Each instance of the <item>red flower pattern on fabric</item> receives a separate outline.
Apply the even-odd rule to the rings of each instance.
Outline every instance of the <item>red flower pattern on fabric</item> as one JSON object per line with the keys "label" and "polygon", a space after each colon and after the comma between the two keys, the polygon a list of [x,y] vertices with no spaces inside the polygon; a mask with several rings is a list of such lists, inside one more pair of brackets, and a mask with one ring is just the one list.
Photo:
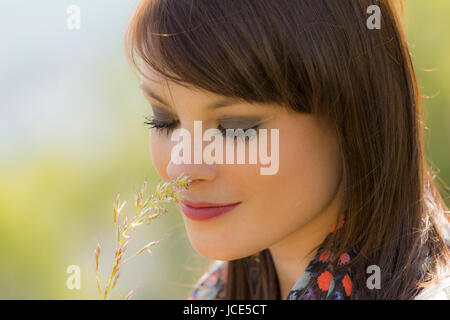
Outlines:
{"label": "red flower pattern on fabric", "polygon": [[329,271],[325,271],[317,278],[317,282],[320,289],[324,291],[328,291],[329,288],[331,283],[333,280],[333,276]]}
{"label": "red flower pattern on fabric", "polygon": [[350,255],[348,253],[345,253],[341,254],[341,255],[339,259],[339,263],[340,265],[344,265],[348,263],[349,263],[350,259]]}
{"label": "red flower pattern on fabric", "polygon": [[333,257],[332,253],[328,250],[327,250],[323,252],[322,252],[319,257],[319,260],[325,262],[331,261],[329,260],[333,258]]}
{"label": "red flower pattern on fabric", "polygon": [[352,291],[353,284],[348,274],[346,274],[342,280],[343,285],[345,290],[346,295],[349,297]]}

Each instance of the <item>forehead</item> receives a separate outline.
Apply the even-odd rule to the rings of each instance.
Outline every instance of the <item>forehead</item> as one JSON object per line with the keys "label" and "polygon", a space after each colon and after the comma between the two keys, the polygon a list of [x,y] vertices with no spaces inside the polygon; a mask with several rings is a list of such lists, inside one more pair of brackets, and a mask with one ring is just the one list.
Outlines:
{"label": "forehead", "polygon": [[199,90],[192,85],[185,83],[176,82],[168,79],[160,74],[155,70],[147,65],[145,65],[140,69],[142,70],[141,83],[149,87],[154,88],[160,88],[164,87],[177,85],[191,90]]}
{"label": "forehead", "polygon": [[146,66],[146,67],[142,68],[142,73],[140,86],[144,93],[148,93],[150,92],[157,93],[157,95],[167,100],[168,92],[171,86],[171,82],[157,73],[156,71]]}
{"label": "forehead", "polygon": [[234,104],[243,103],[241,99],[232,98],[217,94],[195,86],[190,84],[171,81],[166,78],[148,66],[142,69],[143,73],[140,86],[146,95],[171,108],[177,107],[177,105],[182,105],[186,107],[203,106],[209,110],[217,109],[223,107]]}

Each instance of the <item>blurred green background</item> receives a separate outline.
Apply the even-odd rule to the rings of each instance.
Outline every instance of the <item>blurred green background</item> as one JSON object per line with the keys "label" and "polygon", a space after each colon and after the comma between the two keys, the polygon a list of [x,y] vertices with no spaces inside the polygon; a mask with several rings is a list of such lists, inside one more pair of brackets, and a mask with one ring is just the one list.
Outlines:
{"label": "blurred green background", "polygon": [[[129,213],[133,213],[133,195],[146,179],[151,190],[160,181],[152,166],[148,146],[148,130],[142,123],[151,110],[139,91],[138,84],[124,57],[122,38],[124,30],[137,0],[100,0],[52,1],[2,0],[0,6],[1,69],[0,80],[0,299],[99,299],[96,287],[93,252],[98,240],[102,246],[100,272],[104,280],[110,269],[114,247],[112,209],[115,194],[119,191]],[[427,155],[444,182],[450,183],[450,41],[450,1],[408,0],[406,6],[405,22],[409,44],[424,97]],[[137,285],[133,299],[185,299],[191,287],[209,261],[195,252],[188,241],[180,214],[170,205],[170,214],[159,218],[150,226],[139,227],[128,253],[147,243],[167,235],[166,239],[155,247],[152,256],[146,254],[136,258],[125,265],[117,287],[113,291],[112,298],[121,298]],[[67,7],[76,3],[81,9],[81,30],[70,30],[66,27]],[[66,287],[67,269],[71,264],[81,267],[81,290],[70,290]]]}

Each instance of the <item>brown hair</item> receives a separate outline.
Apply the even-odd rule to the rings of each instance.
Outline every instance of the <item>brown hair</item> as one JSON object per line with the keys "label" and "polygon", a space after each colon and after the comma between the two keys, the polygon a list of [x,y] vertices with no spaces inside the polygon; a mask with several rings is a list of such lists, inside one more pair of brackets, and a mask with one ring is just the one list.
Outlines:
{"label": "brown hair", "polygon": [[[317,114],[336,128],[344,161],[346,223],[323,246],[335,252],[336,259],[347,248],[357,248],[357,255],[351,262],[355,275],[364,285],[355,288],[352,297],[358,299],[410,299],[419,293],[422,286],[448,274],[448,250],[439,227],[448,222],[447,209],[435,185],[426,163],[423,144],[420,95],[416,77],[395,4],[387,0],[304,0],[300,1],[280,0],[144,0],[138,7],[127,32],[126,41],[129,57],[139,72],[139,60],[171,81],[188,84],[222,95],[254,102],[276,103],[299,112]],[[280,299],[278,280],[270,253],[267,249],[252,256],[228,262],[227,299]],[[366,267],[373,264],[381,268],[381,290],[368,290],[365,286]],[[369,30],[366,25],[368,6],[378,4],[382,14],[382,29]],[[413,282],[420,269],[423,275],[418,284]]]}

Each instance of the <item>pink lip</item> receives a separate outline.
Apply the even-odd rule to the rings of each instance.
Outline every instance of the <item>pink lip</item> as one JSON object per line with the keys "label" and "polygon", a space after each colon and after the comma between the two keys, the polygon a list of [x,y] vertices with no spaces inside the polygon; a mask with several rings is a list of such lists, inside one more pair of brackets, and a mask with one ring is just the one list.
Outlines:
{"label": "pink lip", "polygon": [[201,221],[210,219],[226,213],[232,210],[242,202],[226,204],[222,204],[202,202],[198,202],[196,203],[185,200],[180,203],[181,208],[183,212],[188,218]]}

